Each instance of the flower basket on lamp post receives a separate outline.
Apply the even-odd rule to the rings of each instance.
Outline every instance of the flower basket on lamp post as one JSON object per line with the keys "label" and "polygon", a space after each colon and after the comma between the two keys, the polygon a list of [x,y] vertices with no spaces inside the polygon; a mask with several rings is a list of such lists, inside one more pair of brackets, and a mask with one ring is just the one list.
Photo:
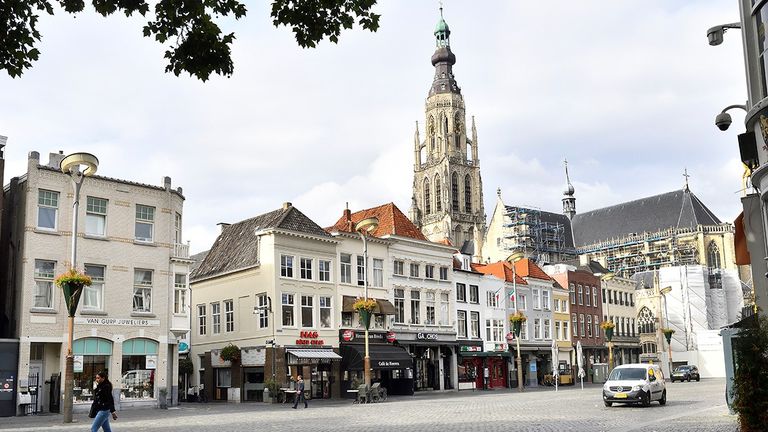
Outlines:
{"label": "flower basket on lamp post", "polygon": [[527,317],[521,312],[517,312],[514,314],[510,315],[509,320],[516,338],[519,338],[521,332],[522,324],[527,321]]}
{"label": "flower basket on lamp post", "polygon": [[353,307],[358,313],[361,321],[365,329],[369,329],[371,317],[377,305],[376,300],[370,299],[359,298],[354,302]]}
{"label": "flower basket on lamp post", "polygon": [[87,275],[78,271],[78,270],[71,268],[68,271],[58,276],[55,280],[55,284],[62,289],[69,317],[74,317],[76,313],[83,290],[85,286],[90,286],[92,282],[91,278]]}
{"label": "flower basket on lamp post", "polygon": [[607,342],[609,353],[609,371],[613,369],[613,356],[612,347],[613,349],[612,339],[615,327],[615,324],[611,321],[603,321],[600,325],[604,331]]}
{"label": "flower basket on lamp post", "polygon": [[672,336],[675,332],[675,330],[670,328],[663,328],[662,331],[664,335],[668,345],[671,344],[671,340]]}
{"label": "flower basket on lamp post", "polygon": [[516,362],[518,385],[519,391],[523,391],[523,383],[522,362],[520,348],[520,336],[523,323],[528,319],[522,312],[518,311],[517,312],[509,316],[510,325],[515,336],[516,348]]}

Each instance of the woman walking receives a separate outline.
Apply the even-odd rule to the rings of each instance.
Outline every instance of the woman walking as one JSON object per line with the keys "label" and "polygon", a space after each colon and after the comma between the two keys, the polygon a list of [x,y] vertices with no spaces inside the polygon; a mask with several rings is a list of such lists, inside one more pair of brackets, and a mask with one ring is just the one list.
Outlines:
{"label": "woman walking", "polygon": [[91,428],[91,432],[97,432],[101,428],[105,432],[111,432],[109,421],[110,414],[113,419],[117,421],[117,415],[115,411],[113,395],[112,394],[113,387],[107,376],[106,371],[98,372],[95,378],[97,386],[94,392],[94,397],[89,416],[94,419]]}

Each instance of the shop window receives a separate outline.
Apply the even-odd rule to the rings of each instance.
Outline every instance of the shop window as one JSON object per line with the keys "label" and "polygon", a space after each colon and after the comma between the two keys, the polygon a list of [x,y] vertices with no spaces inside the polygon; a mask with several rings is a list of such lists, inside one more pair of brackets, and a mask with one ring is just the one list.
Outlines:
{"label": "shop window", "polygon": [[[97,372],[104,371],[109,374],[110,357],[112,354],[112,342],[106,339],[94,338],[77,339],[73,343],[74,367],[74,380],[73,397],[76,402],[88,402],[93,400],[94,378]],[[110,378],[114,381],[114,377]]]}
{"label": "shop window", "polygon": [[216,378],[216,387],[221,388],[227,388],[231,387],[231,368],[217,368],[215,376]]}
{"label": "shop window", "polygon": [[138,338],[125,340],[122,345],[123,353],[122,360],[121,387],[121,398],[130,399],[149,399],[154,398],[155,370],[157,366],[158,358],[158,342],[149,339]]}

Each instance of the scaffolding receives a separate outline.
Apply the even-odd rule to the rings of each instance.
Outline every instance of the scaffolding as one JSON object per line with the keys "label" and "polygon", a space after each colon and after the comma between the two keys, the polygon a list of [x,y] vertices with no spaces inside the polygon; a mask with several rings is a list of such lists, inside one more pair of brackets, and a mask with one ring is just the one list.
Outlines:
{"label": "scaffolding", "polygon": [[567,261],[576,257],[575,249],[569,246],[566,240],[566,230],[564,224],[542,220],[542,210],[532,207],[507,206],[504,225],[504,249],[511,253],[517,251],[524,251],[526,255],[538,263],[549,263]]}
{"label": "scaffolding", "polygon": [[695,237],[682,239],[672,231],[662,235],[644,235],[640,236],[632,234],[618,241],[607,242],[600,248],[595,248],[587,253],[588,259],[605,262],[608,269],[623,277],[628,277],[637,272],[657,270],[661,268],[683,265],[699,265],[699,255]]}

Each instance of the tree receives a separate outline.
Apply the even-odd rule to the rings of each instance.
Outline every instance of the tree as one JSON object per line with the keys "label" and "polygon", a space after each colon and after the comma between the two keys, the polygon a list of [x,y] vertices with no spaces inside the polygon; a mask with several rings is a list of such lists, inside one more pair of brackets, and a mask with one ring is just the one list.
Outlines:
{"label": "tree", "polygon": [[738,413],[741,432],[751,432],[764,431],[768,420],[768,319],[761,313],[743,320],[744,324],[733,342],[736,359],[736,366],[733,384],[733,409]]}
{"label": "tree", "polygon": [[[247,11],[245,5],[236,0],[157,0],[154,9],[154,18],[143,27],[143,35],[169,46],[164,56],[169,61],[164,71],[173,73],[177,76],[183,71],[205,82],[212,73],[230,77],[234,70],[230,47],[235,38],[234,33],[224,34],[214,19],[230,16],[239,19],[245,16]],[[380,15],[370,12],[377,0],[272,0],[271,16],[276,27],[283,25],[292,28],[298,44],[305,48],[311,48],[327,37],[332,42],[337,43],[342,29],[351,29],[356,22],[364,29],[375,32],[378,28]],[[40,57],[40,51],[34,46],[42,38],[38,28],[39,12],[54,15],[54,4],[58,3],[64,11],[73,14],[82,12],[85,7],[85,0],[2,0],[0,4],[0,67],[12,77],[19,77]],[[97,13],[107,16],[119,11],[130,17],[135,13],[146,16],[150,9],[148,0],[91,0]]]}

